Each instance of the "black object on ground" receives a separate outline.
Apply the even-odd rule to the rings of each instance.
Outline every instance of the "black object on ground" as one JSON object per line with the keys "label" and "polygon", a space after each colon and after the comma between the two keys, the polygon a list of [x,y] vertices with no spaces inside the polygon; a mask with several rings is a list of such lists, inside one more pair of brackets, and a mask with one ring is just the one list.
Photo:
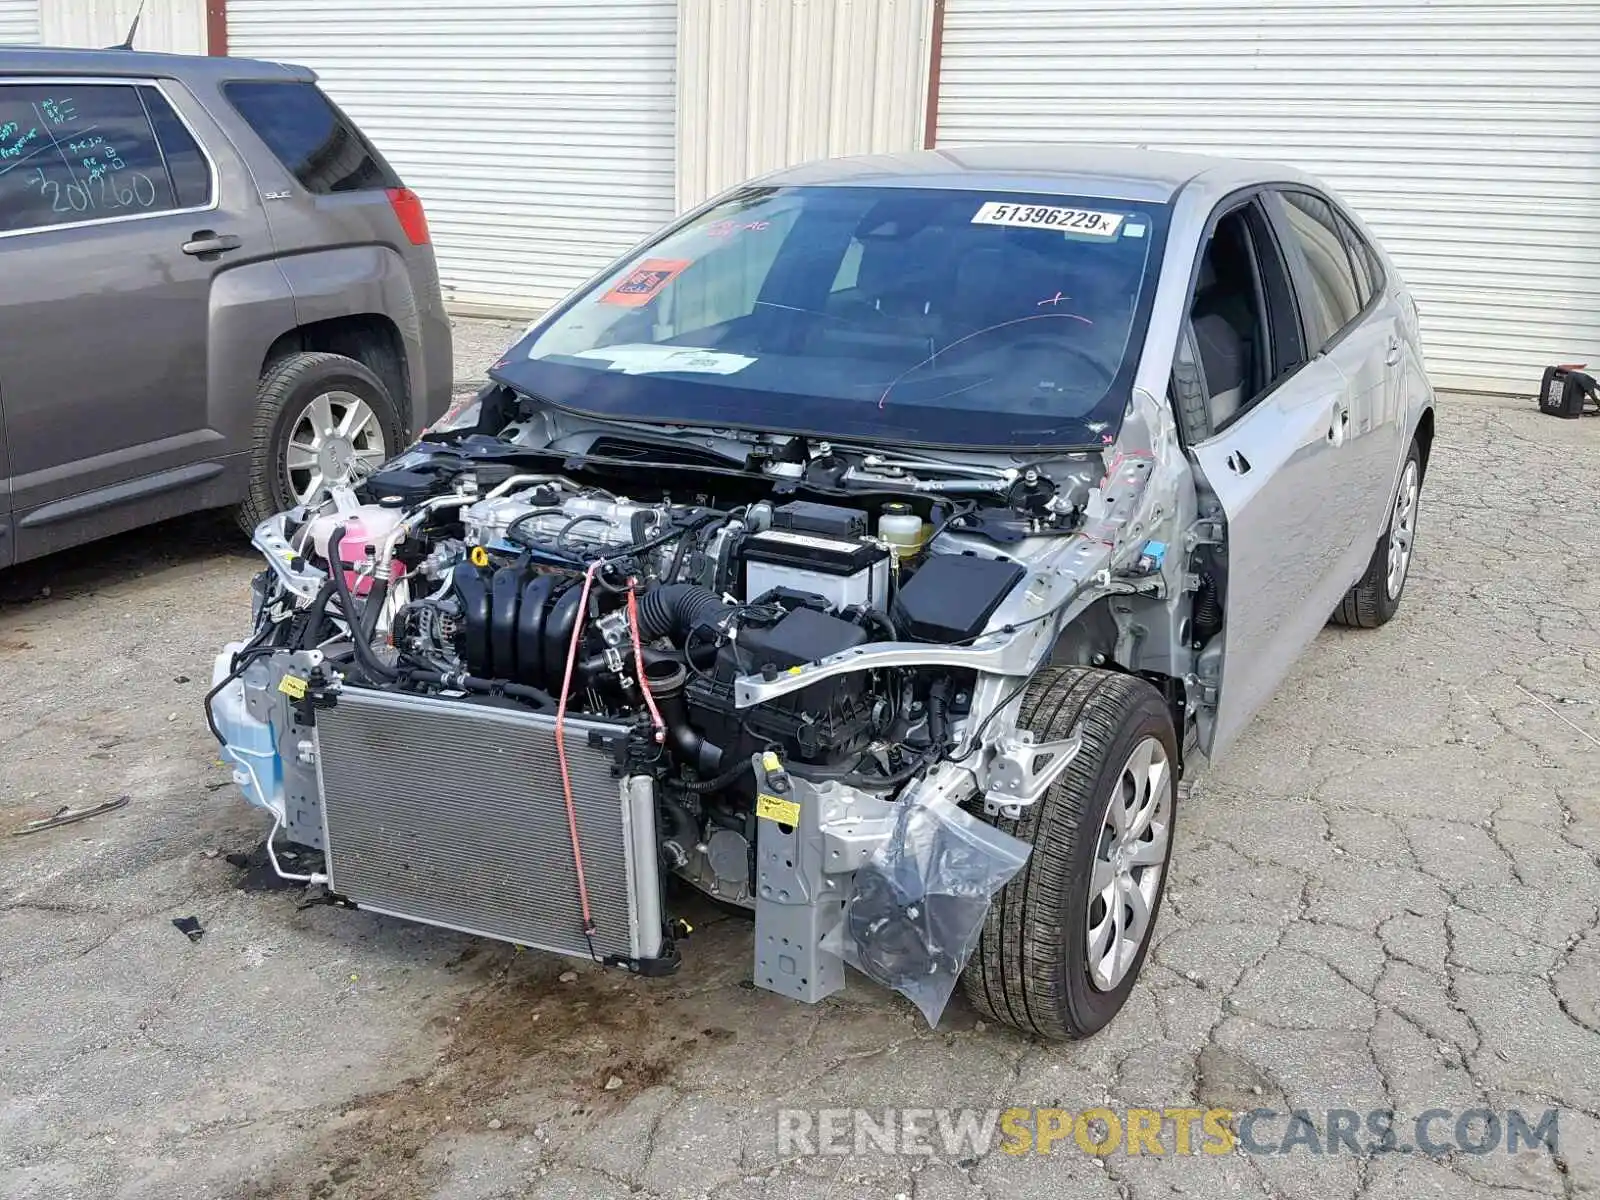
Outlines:
{"label": "black object on ground", "polygon": [[196,917],[191,916],[172,919],[171,923],[181,932],[185,934],[191,942],[198,943],[204,935],[205,931]]}
{"label": "black object on ground", "polygon": [[[1578,369],[1585,364],[1563,364],[1548,368],[1542,377],[1538,401],[1541,412],[1566,419],[1574,419],[1600,412],[1600,386],[1594,377]],[[1586,405],[1593,405],[1593,412],[1586,412]]]}
{"label": "black object on ground", "polygon": [[50,817],[31,822],[12,832],[12,836],[22,836],[71,824],[125,807],[130,802],[130,796],[122,795],[113,799],[86,809],[76,810],[64,807]]}
{"label": "black object on ground", "polygon": [[[238,890],[246,892],[259,892],[302,889],[303,884],[282,879],[274,871],[263,842],[248,851],[231,853],[224,856],[226,862],[243,872],[235,885]],[[324,856],[319,850],[290,843],[279,843],[275,849],[280,864],[285,873],[303,875],[323,872],[325,868]]]}

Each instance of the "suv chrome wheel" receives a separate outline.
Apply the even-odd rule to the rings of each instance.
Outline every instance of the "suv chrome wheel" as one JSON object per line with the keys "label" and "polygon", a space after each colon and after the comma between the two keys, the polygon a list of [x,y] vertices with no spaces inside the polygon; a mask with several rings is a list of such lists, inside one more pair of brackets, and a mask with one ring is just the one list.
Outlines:
{"label": "suv chrome wheel", "polygon": [[387,459],[389,454],[380,421],[367,402],[349,391],[335,390],[316,396],[305,408],[290,433],[285,454],[285,471],[295,503],[304,504],[318,499],[330,487],[359,481]]}
{"label": "suv chrome wheel", "polygon": [[1110,991],[1126,976],[1149,932],[1167,855],[1171,828],[1169,764],[1165,748],[1156,737],[1146,737],[1137,743],[1115,778],[1105,811],[1091,873],[1086,929],[1089,971],[1095,988]]}

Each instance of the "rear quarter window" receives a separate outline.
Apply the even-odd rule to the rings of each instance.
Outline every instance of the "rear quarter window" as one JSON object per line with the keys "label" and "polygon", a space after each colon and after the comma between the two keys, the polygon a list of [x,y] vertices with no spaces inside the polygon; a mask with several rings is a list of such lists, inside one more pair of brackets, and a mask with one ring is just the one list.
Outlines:
{"label": "rear quarter window", "polygon": [[1365,289],[1363,299],[1364,304],[1370,301],[1371,297],[1383,291],[1386,285],[1386,280],[1380,261],[1374,248],[1355,228],[1351,221],[1342,213],[1337,213],[1339,225],[1350,251],[1352,263],[1356,271],[1358,283],[1363,283]]}
{"label": "rear quarter window", "polygon": [[314,84],[303,82],[237,81],[223,85],[224,94],[238,113],[303,187],[315,195],[396,187],[401,185],[393,171],[355,126]]}

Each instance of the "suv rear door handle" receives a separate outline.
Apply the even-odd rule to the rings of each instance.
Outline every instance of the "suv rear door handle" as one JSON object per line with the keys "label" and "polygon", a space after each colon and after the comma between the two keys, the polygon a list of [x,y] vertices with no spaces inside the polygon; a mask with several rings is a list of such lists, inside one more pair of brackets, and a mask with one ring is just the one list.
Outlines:
{"label": "suv rear door handle", "polygon": [[1397,339],[1389,343],[1385,360],[1386,364],[1392,366],[1397,364],[1401,357],[1401,344]]}
{"label": "suv rear door handle", "polygon": [[185,254],[199,256],[210,254],[217,254],[238,248],[241,244],[241,238],[232,234],[218,234],[210,230],[199,230],[194,233],[191,240],[183,244],[181,248]]}

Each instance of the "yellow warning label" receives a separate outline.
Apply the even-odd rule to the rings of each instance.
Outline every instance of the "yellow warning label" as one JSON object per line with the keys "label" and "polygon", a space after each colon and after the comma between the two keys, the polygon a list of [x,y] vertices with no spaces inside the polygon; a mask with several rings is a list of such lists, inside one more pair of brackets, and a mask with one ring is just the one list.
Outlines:
{"label": "yellow warning label", "polygon": [[756,813],[759,818],[765,819],[788,825],[798,825],[801,812],[799,803],[761,792],[757,797]]}
{"label": "yellow warning label", "polygon": [[278,689],[281,692],[295,700],[303,699],[306,695],[308,690],[308,684],[306,679],[291,675],[286,675],[281,678]]}

